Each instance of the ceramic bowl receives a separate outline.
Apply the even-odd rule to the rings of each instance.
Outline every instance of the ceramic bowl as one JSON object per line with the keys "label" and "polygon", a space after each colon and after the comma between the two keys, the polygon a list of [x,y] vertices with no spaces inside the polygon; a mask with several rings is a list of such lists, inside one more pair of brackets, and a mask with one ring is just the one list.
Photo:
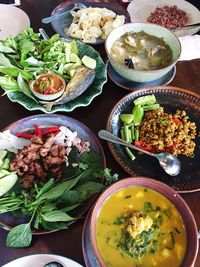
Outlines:
{"label": "ceramic bowl", "polygon": [[[112,66],[117,73],[123,77],[132,81],[141,82],[147,82],[152,81],[158,79],[162,77],[166,74],[174,67],[180,56],[181,50],[181,45],[179,39],[169,30],[161,26],[149,23],[127,23],[115,29],[111,32],[106,40],[105,45],[105,49],[110,62]],[[113,59],[110,53],[112,47],[114,42],[126,33],[133,32],[139,32],[143,31],[149,34],[155,36],[159,38],[163,38],[165,42],[169,45],[171,49],[173,54],[173,58],[171,64],[164,68],[156,70],[148,70],[150,71],[143,70],[139,70],[131,69],[126,66],[119,63]]]}
{"label": "ceramic bowl", "polygon": [[152,190],[156,191],[169,200],[176,208],[181,216],[186,230],[187,240],[187,246],[184,258],[182,262],[181,267],[192,267],[196,259],[198,250],[198,233],[196,223],[192,213],[189,207],[178,193],[168,186],[163,183],[157,181],[149,178],[143,177],[128,177],[130,178],[120,180],[109,187],[101,194],[94,206],[90,217],[89,234],[92,248],[97,261],[101,267],[105,267],[107,266],[98,248],[96,237],[96,222],[99,215],[103,206],[110,196],[120,190],[127,187],[140,187],[140,186],[152,189]]}
{"label": "ceramic bowl", "polygon": [[[29,85],[32,92],[37,98],[45,101],[49,101],[54,100],[61,96],[64,92],[66,85],[66,83],[64,79],[60,76],[56,74],[52,73],[53,74],[42,74],[37,76],[35,80],[30,81]],[[60,88],[56,93],[52,94],[42,94],[38,92],[34,89],[34,85],[37,81],[40,78],[44,77],[49,76],[49,75],[58,79],[62,82],[62,86]]]}

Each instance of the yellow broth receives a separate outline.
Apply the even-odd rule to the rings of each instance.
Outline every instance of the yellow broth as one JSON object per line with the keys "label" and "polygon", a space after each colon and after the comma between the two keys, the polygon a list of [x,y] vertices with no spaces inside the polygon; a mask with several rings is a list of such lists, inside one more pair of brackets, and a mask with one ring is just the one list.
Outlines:
{"label": "yellow broth", "polygon": [[[186,250],[186,231],[181,217],[175,206],[159,193],[148,188],[142,187],[131,187],[120,190],[107,199],[98,217],[96,224],[96,235],[97,245],[102,256],[105,262],[107,267],[138,267],[140,266],[145,267],[156,266],[167,267],[171,266],[176,267],[180,266]],[[127,221],[122,219],[131,214],[137,214],[138,212],[153,222],[152,226],[148,229],[135,236],[136,237],[132,240],[135,247],[141,238],[146,235],[149,240],[150,244],[146,246],[146,253],[144,250],[139,256],[139,252],[130,256],[121,246],[123,233],[127,226]],[[131,252],[138,250],[131,250]]]}
{"label": "yellow broth", "polygon": [[[155,70],[163,68],[171,64],[172,60],[172,51],[169,45],[161,38],[148,34],[143,31],[139,32],[133,32],[127,33],[123,35],[113,43],[110,53],[113,58],[114,59],[121,64],[125,64],[131,68],[138,70]],[[131,59],[131,64],[130,62]]]}

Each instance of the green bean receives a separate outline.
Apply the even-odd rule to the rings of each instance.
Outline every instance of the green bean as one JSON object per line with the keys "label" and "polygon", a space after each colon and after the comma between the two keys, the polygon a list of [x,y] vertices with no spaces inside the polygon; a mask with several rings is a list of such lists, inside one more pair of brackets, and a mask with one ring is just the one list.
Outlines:
{"label": "green bean", "polygon": [[139,128],[135,129],[135,140],[138,141],[139,139],[139,129],[137,129]]}
{"label": "green bean", "polygon": [[130,138],[129,129],[128,125],[124,125],[123,129],[124,131],[124,137],[126,142],[130,142]]}
{"label": "green bean", "polygon": [[134,126],[132,123],[130,126],[131,135],[132,141],[135,139],[135,135]]}
{"label": "green bean", "polygon": [[122,140],[126,141],[125,140],[125,136],[123,127],[121,127],[120,132]]}
{"label": "green bean", "polygon": [[150,104],[148,105],[143,106],[144,111],[147,111],[157,109],[161,106],[158,104]]}
{"label": "green bean", "polygon": [[125,147],[126,152],[128,156],[129,156],[132,161],[136,158],[135,157],[134,155],[128,147]]}

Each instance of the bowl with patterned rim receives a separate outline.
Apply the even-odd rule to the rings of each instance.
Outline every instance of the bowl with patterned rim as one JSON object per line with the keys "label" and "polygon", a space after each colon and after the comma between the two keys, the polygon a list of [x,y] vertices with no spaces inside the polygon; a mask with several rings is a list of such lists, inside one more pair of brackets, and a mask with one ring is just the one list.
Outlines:
{"label": "bowl with patterned rim", "polygon": [[200,152],[199,154],[200,139],[198,134],[200,130],[200,123],[199,119],[200,113],[200,96],[197,94],[185,89],[171,86],[156,86],[154,87],[146,87],[135,91],[127,95],[118,102],[113,108],[109,116],[107,123],[107,130],[118,136],[121,136],[119,132],[122,125],[119,117],[121,113],[131,113],[133,106],[133,100],[139,97],[154,94],[161,107],[164,107],[164,111],[168,113],[175,113],[177,109],[181,110],[185,110],[191,122],[195,122],[197,128],[195,141],[196,145],[193,157],[188,157],[184,155],[179,155],[178,158],[181,163],[181,171],[179,175],[173,177],[166,174],[160,166],[155,158],[143,154],[139,155],[135,151],[136,159],[132,162],[125,152],[123,147],[119,145],[108,143],[109,148],[115,159],[126,172],[133,176],[141,175],[151,177],[165,183],[173,188],[177,191],[182,193],[198,191],[200,190],[200,175],[199,170]]}
{"label": "bowl with patterned rim", "polygon": [[[32,129],[34,129],[34,125],[38,125],[41,129],[49,127],[59,126],[63,126],[69,128],[72,132],[76,131],[78,136],[83,140],[88,141],[90,144],[91,150],[98,154],[99,162],[103,169],[104,167],[105,169],[106,163],[104,152],[100,143],[98,139],[94,133],[85,125],[79,121],[70,117],[62,115],[48,114],[41,114],[27,117],[14,122],[5,128],[4,130],[9,130],[13,134],[24,132],[28,132]],[[9,231],[15,226],[19,224],[25,223],[29,217],[24,216],[20,216],[14,217],[13,214],[7,212],[7,213],[0,214],[0,227],[4,229]],[[83,205],[74,210],[74,216],[79,217],[83,216],[88,210],[97,196],[97,194],[95,194],[85,201]],[[32,232],[36,235],[45,234],[56,231],[58,230],[46,230],[43,228],[39,229],[33,229]],[[73,223],[75,221],[70,221],[69,225]],[[101,178],[101,183],[103,182]]]}
{"label": "bowl with patterned rim", "polygon": [[[125,18],[125,23],[130,22],[130,18],[129,14],[125,8],[123,7],[118,3],[112,3],[112,5],[109,3],[98,1],[93,1],[87,0],[81,1],[77,0],[73,0],[71,1],[65,1],[60,4],[56,7],[54,9],[51,14],[51,15],[55,15],[56,13],[65,12],[72,9],[76,3],[80,3],[84,4],[88,9],[89,7],[96,8],[106,8],[114,12],[118,15],[123,15]],[[62,15],[55,19],[51,22],[53,29],[63,37],[69,39],[74,39],[71,37],[67,34],[65,29],[69,27],[72,22],[73,17],[68,14],[66,15]],[[102,44],[106,41],[104,39],[98,38],[95,42],[92,41],[84,42],[87,43],[95,45]]]}

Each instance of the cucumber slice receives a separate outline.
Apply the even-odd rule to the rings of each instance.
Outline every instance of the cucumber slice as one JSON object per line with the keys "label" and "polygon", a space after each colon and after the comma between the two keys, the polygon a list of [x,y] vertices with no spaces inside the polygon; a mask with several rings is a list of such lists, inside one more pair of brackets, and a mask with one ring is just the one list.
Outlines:
{"label": "cucumber slice", "polygon": [[95,69],[96,67],[96,60],[92,58],[87,56],[86,54],[84,57],[83,55],[82,61],[85,66],[91,69]]}
{"label": "cucumber slice", "polygon": [[0,159],[2,159],[3,160],[7,154],[7,151],[3,149],[0,149]]}
{"label": "cucumber slice", "polygon": [[140,106],[144,105],[148,105],[156,103],[156,100],[155,95],[152,94],[152,95],[143,96],[138,98],[133,101],[135,105],[142,105]]}
{"label": "cucumber slice", "polygon": [[3,161],[3,166],[2,164],[1,169],[3,169],[8,170],[10,165],[10,160],[7,158],[6,157]]}
{"label": "cucumber slice", "polygon": [[10,173],[10,172],[4,169],[0,170],[0,179],[4,177],[9,175]]}
{"label": "cucumber slice", "polygon": [[10,175],[6,176],[5,177],[0,179],[0,196],[1,196],[8,192],[14,185],[17,182],[18,178],[18,177],[16,173],[11,173]]}

